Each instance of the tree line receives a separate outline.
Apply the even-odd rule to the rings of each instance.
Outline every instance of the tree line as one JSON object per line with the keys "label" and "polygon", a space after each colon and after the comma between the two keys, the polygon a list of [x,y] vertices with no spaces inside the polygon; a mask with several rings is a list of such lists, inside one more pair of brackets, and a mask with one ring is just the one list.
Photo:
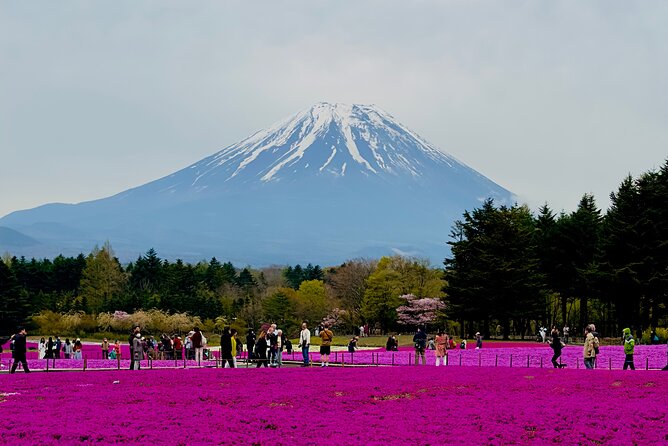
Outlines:
{"label": "tree line", "polygon": [[592,196],[585,193],[574,212],[557,214],[545,204],[535,215],[525,205],[497,206],[491,199],[463,215],[449,233],[451,253],[444,261],[444,268],[435,268],[425,259],[394,256],[377,259],[353,259],[334,267],[290,265],[254,269],[250,267],[239,268],[214,258],[194,264],[162,259],[153,248],[125,266],[118,261],[109,242],[86,255],[29,260],[5,254],[0,262],[0,327],[5,333],[17,325],[46,319],[32,316],[43,312],[96,315],[121,311],[129,313],[154,310],[170,314],[187,314],[212,327],[230,324],[241,330],[274,321],[288,332],[297,331],[303,320],[314,326],[325,320],[348,333],[363,323],[382,333],[414,330],[414,323],[448,328],[453,334],[469,336],[479,330],[485,335],[522,336],[533,335],[538,325],[569,325],[575,334],[592,321],[603,335],[616,336],[628,325],[636,332],[667,325],[668,263],[668,161],[661,169],[625,179],[611,197],[611,207],[603,214]]}
{"label": "tree line", "polygon": [[456,222],[450,235],[451,254],[444,262],[448,296],[451,306],[450,317],[460,322],[469,332],[480,331],[487,335],[493,334],[499,326],[505,338],[512,334],[526,335],[531,321],[544,325],[570,326],[573,333],[579,333],[589,323],[595,323],[599,331],[608,336],[619,336],[623,327],[631,327],[636,333],[667,325],[668,279],[668,162],[657,171],[646,172],[637,178],[626,177],[611,197],[611,206],[604,215],[592,196],[585,193],[574,212],[556,215],[546,204],[534,216],[526,206],[497,206],[489,199],[479,208],[465,212],[462,219]]}

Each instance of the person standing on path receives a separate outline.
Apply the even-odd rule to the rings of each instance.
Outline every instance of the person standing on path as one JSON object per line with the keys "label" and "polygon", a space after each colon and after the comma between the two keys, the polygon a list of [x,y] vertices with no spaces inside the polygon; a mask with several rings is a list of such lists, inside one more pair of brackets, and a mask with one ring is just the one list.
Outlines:
{"label": "person standing on path", "polygon": [[143,357],[143,349],[141,337],[141,333],[136,333],[133,342],[133,364],[134,370],[140,370],[140,364]]}
{"label": "person standing on path", "polygon": [[38,345],[38,359],[45,359],[46,355],[46,341],[44,337],[42,337],[39,342]]}
{"label": "person standing on path", "polygon": [[56,359],[60,359],[60,353],[62,346],[62,342],[59,336],[57,334],[55,342],[54,357]]}
{"label": "person standing on path", "polygon": [[556,368],[562,368],[565,366],[557,362],[561,355],[563,346],[561,339],[560,340],[558,329],[554,328],[551,333],[551,339],[549,342],[552,349],[554,353],[551,361],[555,369]]}
{"label": "person standing on path", "polygon": [[321,343],[320,352],[322,364],[321,367],[329,367],[329,358],[331,351],[331,343],[333,339],[333,333],[326,324],[323,324],[323,328],[320,332],[319,335],[321,339]]}
{"label": "person standing on path", "polygon": [[413,338],[414,347],[415,349],[415,365],[419,365],[419,358],[421,358],[423,365],[426,365],[425,349],[426,347],[427,338],[426,334],[419,327],[416,333]]}
{"label": "person standing on path", "polygon": [[27,350],[26,343],[27,333],[24,327],[19,327],[18,333],[12,336],[11,339],[14,344],[14,348],[12,354],[14,361],[11,368],[10,373],[14,374],[20,361],[22,365],[25,373],[30,373],[27,362],[26,354]]}
{"label": "person standing on path", "polygon": [[478,350],[482,348],[482,336],[480,332],[476,332],[476,345],[475,349]]}
{"label": "person standing on path", "polygon": [[594,369],[594,366],[599,342],[597,338],[594,336],[595,328],[594,324],[588,324],[585,330],[585,339],[583,352],[584,356],[584,363],[586,369]]}
{"label": "person standing on path", "polygon": [[247,358],[247,362],[250,362],[253,358],[254,360],[254,349],[256,340],[256,336],[253,330],[249,328],[246,338],[247,352],[248,356]]}
{"label": "person standing on path", "polygon": [[109,343],[107,339],[108,338],[104,338],[101,344],[102,355],[102,359],[109,359]]}
{"label": "person standing on path", "polygon": [[203,345],[202,334],[199,327],[194,327],[193,330],[194,333],[191,335],[192,347],[195,351],[195,361],[200,365],[203,358]]}
{"label": "person standing on path", "polygon": [[268,347],[266,339],[266,335],[265,331],[261,331],[259,335],[255,344],[255,356],[257,363],[257,368],[262,367],[260,366],[268,367],[267,360],[267,349]]}
{"label": "person standing on path", "polygon": [[71,359],[73,354],[73,343],[70,342],[69,338],[66,338],[64,345],[64,358],[67,359]]}
{"label": "person standing on path", "polygon": [[302,350],[303,364],[304,367],[309,366],[310,362],[309,360],[309,356],[310,336],[311,338],[310,331],[307,327],[306,322],[302,323],[299,341],[299,346]]}
{"label": "person standing on path", "polygon": [[134,341],[136,334],[140,333],[141,331],[139,325],[134,325],[133,329],[128,338],[128,342],[130,351],[130,365],[129,369],[134,371]]}
{"label": "person standing on path", "polygon": [[220,348],[222,364],[221,365],[224,369],[225,365],[226,360],[230,368],[234,368],[233,345],[232,334],[231,336],[230,327],[224,327],[222,336],[221,337],[221,348]]}
{"label": "person standing on path", "polygon": [[635,370],[634,361],[634,350],[635,342],[633,337],[632,337],[630,328],[624,328],[623,331],[624,347],[625,359],[623,367],[623,371],[630,367],[632,371]]}
{"label": "person standing on path", "polygon": [[435,365],[439,366],[442,359],[442,361],[444,366],[447,365],[447,342],[448,344],[447,334],[446,336],[441,329],[437,334],[435,339],[436,349],[436,361]]}

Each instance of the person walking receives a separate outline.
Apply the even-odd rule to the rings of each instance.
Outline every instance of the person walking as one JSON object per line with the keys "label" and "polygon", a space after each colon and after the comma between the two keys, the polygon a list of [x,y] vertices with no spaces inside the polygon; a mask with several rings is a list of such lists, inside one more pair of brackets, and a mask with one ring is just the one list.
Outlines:
{"label": "person walking", "polygon": [[246,338],[247,354],[248,352],[247,362],[249,362],[254,359],[254,351],[256,339],[256,335],[252,329],[249,329]]}
{"label": "person walking", "polygon": [[18,333],[11,337],[11,341],[13,341],[14,348],[12,354],[14,361],[11,368],[10,373],[14,374],[20,361],[21,364],[25,373],[30,373],[28,366],[26,355],[27,349],[26,343],[27,337],[27,333],[24,327],[19,327]]}
{"label": "person walking", "polygon": [[632,371],[635,370],[634,361],[634,352],[635,342],[633,337],[632,337],[630,328],[623,328],[623,334],[624,346],[625,360],[623,366],[623,371],[630,367]]}
{"label": "person walking", "polygon": [[226,360],[230,368],[234,368],[233,347],[233,341],[232,336],[230,331],[230,327],[225,326],[223,330],[223,333],[221,337],[221,346],[220,350],[221,354],[222,367],[225,367],[225,362]]}
{"label": "person walking", "polygon": [[436,349],[435,354],[436,352],[436,360],[435,365],[439,366],[442,359],[442,361],[444,366],[447,365],[447,336],[441,329],[437,334],[435,339]]}
{"label": "person walking", "polygon": [[427,338],[426,334],[419,328],[417,328],[417,331],[413,338],[413,340],[415,351],[415,365],[419,365],[419,358],[421,358],[423,365],[426,365],[425,349],[426,347]]}
{"label": "person walking", "polygon": [[331,351],[331,344],[333,340],[333,332],[329,329],[327,324],[323,324],[322,329],[319,334],[321,341],[320,351],[321,359],[322,364],[321,367],[329,367],[329,358]]}
{"label": "person walking", "polygon": [[475,349],[478,350],[482,348],[482,336],[480,332],[476,332],[476,345]]}
{"label": "person walking", "polygon": [[302,351],[303,362],[302,366],[307,367],[310,363],[309,359],[309,355],[310,337],[311,337],[310,332],[307,327],[307,324],[304,322],[301,327],[299,342],[299,346]]}
{"label": "person walking", "polygon": [[262,367],[260,366],[268,367],[267,360],[267,349],[268,347],[266,339],[266,333],[263,331],[261,331],[258,337],[254,347],[255,353],[255,357],[257,361],[257,368]]}
{"label": "person walking", "polygon": [[586,369],[594,369],[595,360],[597,353],[599,343],[598,338],[594,336],[595,328],[594,324],[589,324],[585,329],[585,339],[583,352],[584,356],[584,364]]}
{"label": "person walking", "polygon": [[551,333],[551,339],[549,342],[550,346],[553,350],[554,353],[551,361],[555,369],[556,368],[563,368],[565,365],[557,362],[561,355],[563,346],[561,338],[560,339],[558,329],[554,328]]}

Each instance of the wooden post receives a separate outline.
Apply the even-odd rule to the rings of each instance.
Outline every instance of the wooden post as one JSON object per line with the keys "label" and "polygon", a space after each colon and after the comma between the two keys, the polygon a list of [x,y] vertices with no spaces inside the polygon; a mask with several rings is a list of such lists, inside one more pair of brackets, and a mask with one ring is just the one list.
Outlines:
{"label": "wooden post", "polygon": [[335,352],[335,361],[333,362],[338,362],[338,352]]}
{"label": "wooden post", "polygon": [[47,358],[46,363],[46,372],[50,371],[49,370],[49,362]]}
{"label": "wooden post", "polygon": [[646,357],[646,370],[648,370],[649,369],[648,364],[648,357]]}
{"label": "wooden post", "polygon": [[460,352],[459,359],[459,366],[463,365],[462,364],[462,355]]}
{"label": "wooden post", "polygon": [[576,358],[576,366],[578,370],[579,368],[579,358]]}
{"label": "wooden post", "polygon": [[540,368],[543,368],[543,358],[541,355],[540,360]]}
{"label": "wooden post", "polygon": [[479,353],[479,364],[478,364],[480,368],[481,364],[481,353]]}
{"label": "wooden post", "polygon": [[392,357],[391,362],[392,366],[394,366],[394,361],[395,355],[393,351],[392,353]]}
{"label": "wooden post", "polygon": [[83,371],[85,371],[87,366],[87,359],[88,358],[84,357],[83,366]]}
{"label": "wooden post", "polygon": [[609,358],[609,370],[613,369],[611,367],[611,358]]}
{"label": "wooden post", "polygon": [[529,368],[530,361],[530,357],[528,354],[527,356],[527,368]]}
{"label": "wooden post", "polygon": [[413,364],[412,359],[412,353],[409,353],[409,365],[412,365]]}
{"label": "wooden post", "polygon": [[117,367],[119,371],[120,369],[120,364],[121,358],[120,360],[120,355],[118,355],[117,358]]}
{"label": "wooden post", "polygon": [[511,353],[510,358],[510,367],[512,368],[513,361],[513,357]]}

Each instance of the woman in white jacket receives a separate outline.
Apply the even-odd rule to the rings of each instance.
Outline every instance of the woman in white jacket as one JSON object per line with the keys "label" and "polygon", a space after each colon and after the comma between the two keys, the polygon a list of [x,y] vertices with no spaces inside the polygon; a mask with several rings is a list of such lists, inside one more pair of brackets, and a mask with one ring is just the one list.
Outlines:
{"label": "woman in white jacket", "polygon": [[44,359],[46,354],[46,343],[45,338],[42,337],[39,342],[38,347],[38,359]]}

